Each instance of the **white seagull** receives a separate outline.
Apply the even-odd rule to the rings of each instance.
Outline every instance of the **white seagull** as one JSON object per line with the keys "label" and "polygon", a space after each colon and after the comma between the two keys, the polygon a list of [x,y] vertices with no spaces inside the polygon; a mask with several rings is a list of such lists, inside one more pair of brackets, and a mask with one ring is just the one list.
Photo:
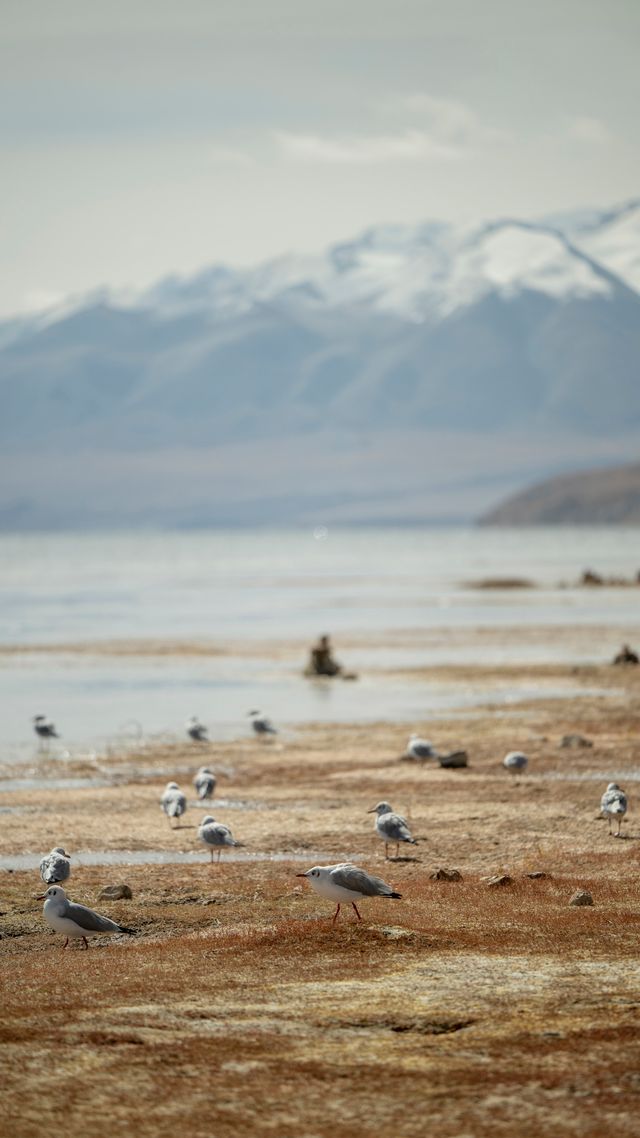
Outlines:
{"label": "white seagull", "polygon": [[273,725],[269,719],[258,710],[251,710],[248,714],[252,721],[252,726],[255,733],[260,737],[277,734],[277,730]]}
{"label": "white seagull", "polygon": [[199,799],[204,800],[213,797],[216,785],[216,775],[206,766],[200,768],[192,780]]}
{"label": "white seagull", "polygon": [[46,885],[53,885],[61,882],[69,878],[71,872],[70,855],[66,853],[63,847],[54,847],[50,853],[44,856],[40,862],[39,869],[41,878]]}
{"label": "white seagull", "polygon": [[390,804],[386,802],[379,802],[376,806],[369,810],[368,813],[376,813],[377,817],[375,825],[376,833],[385,842],[385,858],[388,858],[388,843],[396,843],[396,858],[398,854],[400,841],[417,845],[417,840],[412,837],[405,818],[393,812]]}
{"label": "white seagull", "polygon": [[43,715],[38,715],[33,718],[34,731],[40,739],[47,741],[53,738],[60,738],[52,721]]}
{"label": "white seagull", "polygon": [[414,733],[410,737],[406,751],[406,755],[418,761],[430,758],[437,758],[437,753],[432,743],[428,740],[424,739]]}
{"label": "white seagull", "polygon": [[332,920],[336,922],[341,906],[341,902],[350,902],[358,920],[362,919],[356,904],[361,898],[381,896],[400,900],[401,895],[379,878],[350,863],[340,863],[335,865],[317,866],[295,876],[307,878],[312,888],[320,895],[338,904]]}
{"label": "white seagull", "polygon": [[528,758],[524,753],[517,751],[507,753],[503,761],[503,766],[511,773],[515,775],[525,770],[528,763]]}
{"label": "white seagull", "polygon": [[211,849],[211,863],[213,863],[213,857],[214,849],[218,849],[218,856],[217,861],[220,862],[221,853],[224,847],[233,847],[243,845],[234,839],[231,830],[226,826],[220,823],[216,822],[212,815],[208,815],[203,818],[198,831],[198,837]]}
{"label": "white seagull", "polygon": [[70,939],[82,939],[88,950],[87,937],[98,935],[113,935],[117,933],[124,933],[135,936],[135,930],[118,924],[109,918],[100,915],[87,907],[69,901],[64,890],[58,886],[52,886],[44,894],[38,895],[37,900],[44,900],[43,915],[45,920],[54,931],[64,934],[67,938],[63,947],[66,948]]}
{"label": "white seagull", "polygon": [[626,795],[616,783],[609,783],[601,799],[601,811],[608,820],[609,826],[609,835],[612,833],[611,826],[612,818],[615,817],[617,821],[617,830],[615,836],[620,837],[622,819],[627,810],[627,799]]}
{"label": "white seagull", "polygon": [[161,797],[161,805],[163,810],[170,822],[172,818],[178,819],[185,811],[187,807],[187,801],[185,796],[176,782],[169,782],[166,787]]}
{"label": "white seagull", "polygon": [[192,716],[187,721],[185,726],[188,736],[195,742],[209,742],[208,738],[207,729],[205,725],[201,723],[197,716]]}

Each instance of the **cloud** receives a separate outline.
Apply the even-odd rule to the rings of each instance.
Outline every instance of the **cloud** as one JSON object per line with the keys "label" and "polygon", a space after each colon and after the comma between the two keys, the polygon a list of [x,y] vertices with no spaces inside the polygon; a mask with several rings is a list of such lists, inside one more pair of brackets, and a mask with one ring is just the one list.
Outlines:
{"label": "cloud", "polygon": [[606,125],[601,119],[593,116],[577,116],[567,121],[566,133],[572,139],[589,144],[601,145],[612,141],[613,137]]}
{"label": "cloud", "polygon": [[287,158],[307,162],[342,164],[370,164],[397,161],[449,161],[459,159],[485,145],[506,140],[509,136],[504,132],[483,124],[475,111],[457,100],[433,96],[423,92],[416,92],[407,95],[395,96],[377,102],[373,108],[378,117],[394,123],[393,129],[380,133],[362,133],[347,135],[320,135],[279,131],[275,133],[276,143]]}
{"label": "cloud", "polygon": [[373,164],[393,161],[450,160],[460,157],[460,152],[456,147],[437,141],[423,131],[408,129],[397,134],[379,135],[358,135],[329,137],[309,134],[297,134],[280,131],[275,133],[276,143],[286,158],[314,163],[337,164]]}

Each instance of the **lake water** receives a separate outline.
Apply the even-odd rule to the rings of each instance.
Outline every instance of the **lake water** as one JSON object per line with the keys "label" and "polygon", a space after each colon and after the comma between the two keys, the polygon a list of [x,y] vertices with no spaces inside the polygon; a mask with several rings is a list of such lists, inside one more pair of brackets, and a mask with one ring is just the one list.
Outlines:
{"label": "lake water", "polygon": [[[62,651],[0,657],[0,743],[2,759],[20,761],[34,754],[30,720],[38,712],[54,717],[68,749],[99,747],[138,734],[181,733],[185,717],[198,713],[218,739],[244,734],[248,708],[260,706],[285,725],[317,718],[338,721],[392,718],[422,723],[431,714],[476,703],[483,692],[414,684],[379,672],[381,668],[463,660],[559,659],[569,651],[553,634],[522,643],[507,634],[511,628],[577,626],[594,629],[589,645],[573,651],[582,660],[608,659],[612,645],[603,643],[596,627],[605,625],[631,640],[640,623],[640,589],[572,588],[584,568],[631,579],[640,569],[640,533],[630,529],[389,529],[306,529],[290,531],[0,535],[0,645],[23,645],[134,640],[202,640],[233,646],[236,654],[208,657],[79,655]],[[324,631],[332,634],[338,656],[362,674],[358,683],[312,684],[301,677],[304,647]],[[531,578],[536,589],[486,591],[467,586],[481,577]],[[504,630],[491,643],[466,636],[476,629]],[[496,693],[507,704],[526,691]],[[274,660],[272,647],[280,642],[284,648]]]}

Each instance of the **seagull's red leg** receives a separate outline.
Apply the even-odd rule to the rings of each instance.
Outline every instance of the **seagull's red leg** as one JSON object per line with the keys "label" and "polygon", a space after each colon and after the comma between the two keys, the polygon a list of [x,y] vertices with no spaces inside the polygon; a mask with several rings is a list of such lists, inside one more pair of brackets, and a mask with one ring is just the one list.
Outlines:
{"label": "seagull's red leg", "polygon": [[362,918],[356,905],[355,902],[352,902],[352,906],[354,909],[358,920],[362,920]]}
{"label": "seagull's red leg", "polygon": [[61,947],[64,949],[66,948],[69,942],[69,939],[68,936],[63,946]]}
{"label": "seagull's red leg", "polygon": [[82,939],[84,943],[86,951],[89,947],[86,937],[83,936]]}
{"label": "seagull's red leg", "polygon": [[336,921],[341,907],[339,902],[337,906],[335,913],[331,922],[335,924]]}
{"label": "seagull's red leg", "polygon": [[221,855],[221,848],[219,848],[218,851],[218,856],[217,861],[218,865],[220,863]]}
{"label": "seagull's red leg", "polygon": [[385,842],[385,859],[389,860],[388,859],[388,844],[389,843]]}

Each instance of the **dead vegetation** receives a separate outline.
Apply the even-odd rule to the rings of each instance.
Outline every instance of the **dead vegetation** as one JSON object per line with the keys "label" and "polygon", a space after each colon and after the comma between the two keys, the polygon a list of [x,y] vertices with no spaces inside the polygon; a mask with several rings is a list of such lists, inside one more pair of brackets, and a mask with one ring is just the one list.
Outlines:
{"label": "dead vegetation", "polygon": [[[99,1138],[119,1131],[156,1138],[186,1131],[195,1138],[242,1138],[262,1134],[285,1138],[368,1138],[385,1130],[405,1138],[435,1133],[444,1138],[635,1135],[640,1104],[640,964],[640,828],[635,811],[635,781],[629,779],[630,814],[621,840],[609,838],[597,810],[603,782],[637,773],[640,758],[638,680],[627,673],[605,694],[516,705],[508,716],[484,710],[467,717],[402,727],[311,726],[272,746],[245,740],[209,748],[206,761],[225,769],[212,810],[256,854],[289,852],[290,860],[251,860],[210,867],[203,847],[201,863],[105,868],[74,864],[69,894],[138,930],[138,936],[61,950],[62,940],[43,925],[37,872],[0,872],[2,895],[0,1054],[4,1116],[17,1138],[61,1131],[72,1138],[90,1131]],[[196,825],[202,810],[189,809],[180,830],[170,830],[157,802],[168,770],[181,782],[202,762],[201,751],[181,744],[114,756],[95,773],[117,783],[63,792],[43,786],[3,795],[3,805],[26,808],[3,816],[0,852],[40,851],[62,840],[71,849],[197,850]],[[344,912],[332,927],[332,907],[295,878],[300,861],[353,857],[394,885],[403,900],[365,900],[361,925]],[[413,859],[386,860],[366,810],[383,796],[409,817],[420,842]],[[460,772],[398,762],[409,726],[424,728],[442,750],[465,745],[472,766]],[[527,774],[515,780],[500,768],[502,757],[516,745],[530,756]],[[121,880],[131,886],[132,900],[96,900],[102,887]],[[594,746],[569,752],[559,746],[563,735],[579,729]],[[569,900],[578,887],[593,893],[594,906],[571,908]],[[462,880],[435,880],[430,876],[439,866],[457,866]],[[486,880],[502,873],[512,881],[493,890]]]}

